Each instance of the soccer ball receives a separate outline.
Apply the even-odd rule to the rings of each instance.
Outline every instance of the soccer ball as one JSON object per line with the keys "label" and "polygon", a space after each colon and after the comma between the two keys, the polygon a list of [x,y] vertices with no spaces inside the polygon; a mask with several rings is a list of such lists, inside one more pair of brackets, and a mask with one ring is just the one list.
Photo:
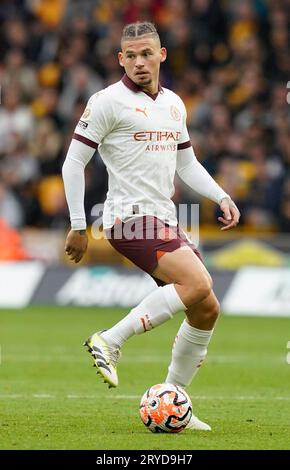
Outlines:
{"label": "soccer ball", "polygon": [[192,405],[191,400],[187,393],[179,386],[168,383],[153,385],[144,394],[140,403],[140,415],[141,419],[145,425],[150,431],[155,433],[160,432],[177,433],[183,430],[189,422],[192,415]]}

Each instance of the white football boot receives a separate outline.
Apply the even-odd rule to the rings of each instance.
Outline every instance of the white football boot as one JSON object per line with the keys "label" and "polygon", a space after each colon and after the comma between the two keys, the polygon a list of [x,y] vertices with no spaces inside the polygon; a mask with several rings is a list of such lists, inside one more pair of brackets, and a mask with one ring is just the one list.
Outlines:
{"label": "white football boot", "polygon": [[117,362],[121,356],[121,352],[118,348],[110,346],[101,336],[101,332],[97,332],[87,339],[84,344],[88,349],[94,360],[94,366],[97,370],[97,374],[100,374],[104,380],[104,382],[108,384],[109,388],[116,387],[118,386],[118,378],[116,366]]}
{"label": "white football boot", "polygon": [[194,415],[192,415],[190,420],[185,429],[195,430],[204,431],[211,431],[211,428],[207,423],[203,422],[198,418]]}

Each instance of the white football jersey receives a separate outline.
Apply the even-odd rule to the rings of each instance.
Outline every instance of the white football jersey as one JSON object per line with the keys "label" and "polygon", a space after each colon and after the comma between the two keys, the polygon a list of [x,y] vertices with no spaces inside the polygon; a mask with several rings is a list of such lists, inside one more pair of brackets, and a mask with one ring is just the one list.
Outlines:
{"label": "white football jersey", "polygon": [[73,138],[89,146],[98,150],[106,166],[109,176],[108,191],[104,209],[103,220],[104,228],[110,228],[118,219],[124,220],[137,215],[154,215],[172,225],[177,225],[175,206],[171,199],[174,193],[174,177],[176,169],[177,150],[186,148],[191,146],[186,124],[186,111],[183,102],[175,93],[168,89],[159,87],[159,91],[154,96],[143,91],[125,74],[122,80],[93,95],[90,99],[81,119],[76,127]]}

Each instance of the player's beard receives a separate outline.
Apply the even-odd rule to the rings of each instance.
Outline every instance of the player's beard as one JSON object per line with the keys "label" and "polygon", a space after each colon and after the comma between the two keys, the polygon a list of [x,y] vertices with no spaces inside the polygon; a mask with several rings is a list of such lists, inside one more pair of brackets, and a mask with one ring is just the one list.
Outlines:
{"label": "player's beard", "polygon": [[153,79],[149,76],[145,76],[143,77],[139,75],[138,77],[137,75],[137,84],[142,87],[143,86],[147,86],[151,84],[152,80]]}

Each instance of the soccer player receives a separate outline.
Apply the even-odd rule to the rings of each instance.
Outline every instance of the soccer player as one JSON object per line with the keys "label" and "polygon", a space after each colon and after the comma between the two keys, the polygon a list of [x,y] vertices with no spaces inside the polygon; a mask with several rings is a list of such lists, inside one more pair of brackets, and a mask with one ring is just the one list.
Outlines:
{"label": "soccer player", "polygon": [[[153,24],[146,22],[138,22],[124,26],[121,42],[121,50],[118,54],[119,63],[126,70],[122,79],[91,97],[74,133],[63,168],[63,176],[71,223],[71,229],[66,239],[65,250],[70,259],[78,263],[86,251],[88,241],[84,208],[84,170],[97,148],[106,166],[109,177],[109,187],[104,208],[103,225],[112,246],[153,277],[159,286],[145,298],[122,319],[110,329],[94,333],[85,343],[94,360],[98,372],[111,387],[117,387],[118,381],[116,366],[122,346],[131,336],[149,331],[170,319],[180,310],[185,311],[186,318],[181,325],[174,343],[171,361],[165,381],[187,388],[205,358],[207,350],[219,312],[219,304],[212,288],[212,280],[201,260],[198,252],[177,223],[175,207],[171,199],[174,192],[173,180],[176,171],[186,184],[200,194],[216,202],[224,215],[218,219],[225,225],[221,229],[227,230],[237,225],[240,215],[233,201],[212,178],[198,161],[191,145],[186,125],[186,111],[182,100],[172,91],[162,87],[159,81],[160,64],[166,60],[167,50],[161,46],[159,36]],[[193,429],[210,430],[210,426],[193,416],[187,427]],[[135,237],[126,237],[126,229],[132,226],[133,221]],[[151,236],[147,237],[147,229]]]}

